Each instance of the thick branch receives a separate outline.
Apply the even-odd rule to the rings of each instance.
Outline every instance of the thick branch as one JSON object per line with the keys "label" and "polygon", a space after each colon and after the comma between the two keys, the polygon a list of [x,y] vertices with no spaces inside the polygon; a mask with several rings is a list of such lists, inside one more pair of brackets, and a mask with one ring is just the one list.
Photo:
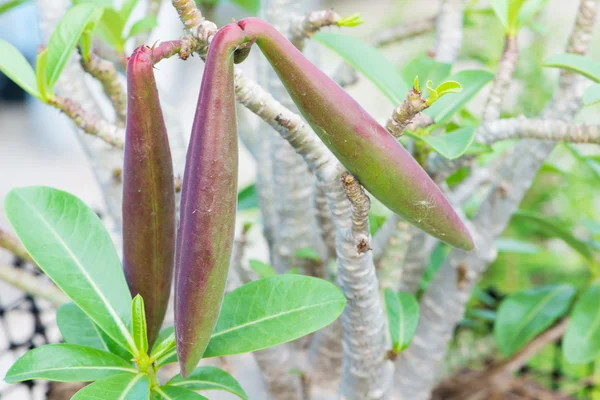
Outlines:
{"label": "thick branch", "polygon": [[422,98],[422,93],[415,88],[412,88],[408,93],[405,100],[393,111],[392,116],[387,123],[386,128],[394,137],[399,138],[413,121],[413,120],[417,115],[428,107],[426,100]]}
{"label": "thick branch", "polygon": [[77,103],[69,98],[57,96],[48,103],[57,108],[67,115],[80,129],[86,133],[97,137],[114,148],[124,149],[124,132],[115,126],[96,116],[88,113]]}
{"label": "thick branch", "polygon": [[518,41],[516,36],[506,36],[505,45],[496,73],[484,110],[482,118],[483,123],[496,120],[500,117],[502,105],[517,64],[518,56]]}
{"label": "thick branch", "polygon": [[25,270],[3,265],[0,265],[0,280],[5,282],[30,295],[41,298],[50,302],[54,307],[58,307],[69,301],[66,295],[50,281],[43,278],[43,275],[37,276]]}
{"label": "thick branch", "polygon": [[29,262],[34,262],[30,255],[23,247],[18,239],[6,231],[0,229],[0,248],[4,248],[18,257]]}
{"label": "thick branch", "polygon": [[431,32],[435,29],[436,18],[433,17],[420,20],[418,20],[406,23],[393,27],[379,30],[374,39],[373,44],[378,47],[382,47],[401,41],[408,39],[427,33]]}
{"label": "thick branch", "polygon": [[126,117],[126,98],[125,89],[122,83],[119,75],[113,63],[102,59],[92,52],[86,60],[81,57],[81,64],[84,70],[95,78],[100,82],[116,113],[118,124],[124,125]]}
{"label": "thick branch", "polygon": [[458,57],[462,45],[463,35],[463,22],[464,12],[466,5],[466,0],[444,0],[436,21],[436,41],[434,53],[436,61],[453,64]]}

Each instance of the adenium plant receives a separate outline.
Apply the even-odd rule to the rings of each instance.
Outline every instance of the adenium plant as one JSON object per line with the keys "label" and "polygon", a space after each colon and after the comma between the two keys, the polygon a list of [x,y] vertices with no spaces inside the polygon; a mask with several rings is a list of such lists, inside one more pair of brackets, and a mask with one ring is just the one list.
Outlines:
{"label": "adenium plant", "polygon": [[[94,382],[75,394],[74,399],[204,398],[193,390],[219,388],[247,398],[241,386],[226,372],[213,367],[197,367],[199,359],[253,351],[290,341],[322,328],[340,316],[346,300],[337,287],[325,281],[301,275],[270,276],[247,284],[223,297],[235,232],[238,163],[233,64],[244,60],[254,42],[260,47],[309,123],[344,166],[379,200],[416,226],[458,248],[470,250],[474,245],[470,234],[436,185],[403,147],[332,80],[310,63],[291,43],[265,21],[251,18],[224,26],[215,34],[209,47],[183,178],[179,227],[175,241],[175,191],[171,155],[154,76],[154,49],[143,45],[135,50],[126,65],[128,94],[123,183],[123,268],[100,220],[81,201],[68,193],[44,187],[15,188],[5,201],[6,212],[21,241],[34,260],[74,302],[60,307],[58,321],[66,343],[33,349],[16,362],[5,377],[8,383],[34,379]],[[175,327],[161,330],[174,275]],[[163,365],[179,361],[182,374],[165,383],[160,381],[157,374]],[[274,329],[281,324],[287,329]]]}

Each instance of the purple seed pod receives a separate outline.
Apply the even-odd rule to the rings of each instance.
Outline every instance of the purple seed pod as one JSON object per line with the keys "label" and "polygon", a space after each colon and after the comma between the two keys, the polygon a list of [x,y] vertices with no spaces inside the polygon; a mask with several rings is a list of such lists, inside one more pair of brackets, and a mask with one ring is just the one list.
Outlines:
{"label": "purple seed pod", "polygon": [[303,116],[322,140],[349,172],[353,174],[368,191],[391,210],[427,233],[455,247],[465,250],[473,250],[474,243],[470,233],[438,187],[404,147],[366,112],[352,97],[307,59],[282,35],[268,23],[256,18],[248,18],[237,22],[246,34],[254,39],[276,72]]}
{"label": "purple seed pod", "polygon": [[169,300],[174,264],[175,236],[175,200],[173,167],[166,129],[162,113],[153,70],[152,51],[148,46],[141,46],[136,49],[130,58],[127,67],[127,87],[128,91],[127,114],[123,175],[123,262],[125,274],[132,296],[140,294],[145,302],[149,347],[154,343],[162,324]]}
{"label": "purple seed pod", "polygon": [[192,372],[203,355],[215,326],[221,307],[234,238],[237,194],[238,156],[234,85],[234,50],[246,41],[244,32],[235,24],[229,24],[220,29],[213,38],[208,53],[188,151],[183,181],[178,236],[176,251],[175,295],[175,330],[179,363],[184,377]]}

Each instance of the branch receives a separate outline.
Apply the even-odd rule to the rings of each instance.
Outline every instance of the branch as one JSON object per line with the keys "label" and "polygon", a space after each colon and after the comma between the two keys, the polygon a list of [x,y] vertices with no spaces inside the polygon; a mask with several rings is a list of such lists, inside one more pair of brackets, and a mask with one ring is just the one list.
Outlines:
{"label": "branch", "polygon": [[305,41],[321,29],[330,26],[336,26],[341,17],[331,9],[311,12],[305,17],[295,22],[290,24],[289,33],[289,40],[293,43],[295,47],[302,51],[305,45]]}
{"label": "branch", "polygon": [[317,218],[318,226],[321,232],[321,236],[327,248],[329,258],[336,258],[335,239],[335,229],[333,225],[331,215],[330,215],[324,191],[319,187],[317,186],[315,193],[315,206],[317,213]]}
{"label": "branch", "polygon": [[435,29],[436,17],[422,19],[406,23],[390,28],[379,30],[374,39],[373,40],[373,44],[377,47],[382,47],[401,41],[408,39],[427,33],[431,32]]}
{"label": "branch", "polygon": [[44,279],[44,275],[37,276],[25,270],[4,265],[0,265],[0,281],[3,281],[32,296],[44,299],[50,302],[56,308],[69,301],[66,295],[55,286],[50,280]]}
{"label": "branch", "polygon": [[408,126],[412,123],[414,118],[421,112],[429,107],[426,102],[426,100],[422,98],[422,92],[413,87],[408,93],[404,101],[393,111],[392,116],[388,121],[386,125],[386,128],[394,137],[399,138],[404,132]]}
{"label": "branch", "polygon": [[34,261],[26,250],[21,244],[19,240],[8,232],[0,229],[0,248],[4,248],[18,257],[24,260],[29,262],[34,263]]}
{"label": "branch", "polygon": [[434,53],[436,61],[453,64],[458,57],[462,45],[463,35],[463,22],[464,12],[467,0],[444,0],[436,21],[436,40]]}
{"label": "branch", "polygon": [[596,125],[569,123],[561,120],[543,119],[527,119],[522,117],[519,118],[499,120],[489,124],[484,125],[481,129],[483,132],[479,135],[484,143],[489,144],[502,140],[508,139],[525,138],[543,140],[548,140],[556,142],[561,141],[573,143],[589,143],[600,144],[600,126]]}
{"label": "branch", "polygon": [[403,274],[408,251],[408,245],[412,237],[413,231],[408,223],[396,214],[392,214],[386,221],[376,234],[372,241],[373,255],[377,269],[377,276],[380,282],[380,287],[388,287],[397,292],[401,274]]}
{"label": "branch", "polygon": [[116,113],[118,123],[121,127],[125,124],[126,114],[126,104],[127,100],[124,87],[120,79],[120,77],[113,63],[102,59],[93,53],[90,53],[88,60],[81,58],[81,65],[84,70],[100,82]]}
{"label": "branch", "polygon": [[76,102],[69,98],[57,96],[48,102],[49,104],[60,110],[68,116],[80,129],[86,133],[97,137],[113,147],[120,149],[124,149],[124,132],[115,126],[96,116],[88,113]]}

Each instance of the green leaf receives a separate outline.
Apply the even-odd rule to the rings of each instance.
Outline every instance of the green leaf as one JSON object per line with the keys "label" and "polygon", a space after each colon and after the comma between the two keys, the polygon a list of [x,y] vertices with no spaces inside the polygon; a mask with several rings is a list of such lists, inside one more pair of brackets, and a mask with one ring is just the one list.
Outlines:
{"label": "green leaf", "polygon": [[345,17],[341,18],[334,24],[340,27],[345,27],[349,28],[358,26],[364,23],[365,21],[361,17],[359,13],[355,13]]}
{"label": "green leaf", "polygon": [[369,213],[369,222],[370,232],[371,236],[375,235],[383,225],[387,219],[386,215],[381,215],[377,214],[371,209]]}
{"label": "green leaf", "polygon": [[98,8],[89,4],[80,4],[69,9],[61,19],[50,37],[47,48],[48,52],[47,60],[46,79],[46,85],[49,90],[52,90],[69,59],[73,50],[81,38],[83,33],[89,25],[93,26],[97,21],[101,14],[98,13]]}
{"label": "green leaf", "polygon": [[506,253],[521,254],[537,254],[541,252],[542,248],[537,245],[532,243],[510,238],[500,238],[495,241],[495,245],[498,252]]}
{"label": "green leaf", "polygon": [[30,350],[15,362],[6,375],[5,379],[6,383],[12,383],[35,379],[69,382],[93,381],[128,372],[135,374],[137,370],[128,362],[113,354],[89,347],[69,344],[51,344]]}
{"label": "green leaf", "polygon": [[175,344],[174,327],[169,327],[162,330],[159,335],[154,346],[150,355],[151,359],[154,360],[161,358],[163,356],[169,351],[175,348],[176,342]]}
{"label": "green leaf", "polygon": [[153,393],[152,400],[208,400],[207,398],[199,394],[189,390],[183,388],[170,386],[164,386],[162,387],[157,387],[153,388]]}
{"label": "green leaf", "polygon": [[245,392],[235,378],[225,371],[215,367],[209,366],[203,366],[195,369],[189,377],[183,378],[179,374],[170,380],[166,385],[174,387],[179,387],[191,390],[221,390],[229,392],[236,395],[242,399],[247,400],[248,398]]}
{"label": "green leaf", "polygon": [[586,89],[583,96],[583,101],[586,106],[589,106],[594,105],[600,103],[600,84],[596,84]]}
{"label": "green leaf", "polygon": [[441,63],[426,55],[420,55],[408,63],[402,70],[402,77],[407,87],[413,86],[415,76],[417,76],[424,82],[430,80],[434,82],[440,82],[445,80],[450,73],[452,66],[451,64]]}
{"label": "green leaf", "polygon": [[59,308],[57,312],[57,323],[63,339],[68,343],[96,348],[113,353],[128,361],[131,359],[131,355],[107,335],[78,307],[73,303],[66,303]]}
{"label": "green leaf", "polygon": [[444,157],[451,160],[458,158],[465,154],[475,137],[476,129],[472,127],[467,127],[455,130],[450,133],[434,136],[425,136],[414,134],[407,132],[407,135],[427,143],[435,151]]}
{"label": "green leaf", "polygon": [[0,71],[16,84],[29,94],[38,99],[42,100],[42,96],[38,89],[35,73],[32,67],[22,54],[13,46],[0,38]]}
{"label": "green leaf", "polygon": [[123,53],[125,44],[125,40],[122,38],[126,22],[121,17],[117,11],[111,8],[104,8],[104,12],[102,18],[99,23],[97,31],[99,36],[108,44],[119,53]]}
{"label": "green leaf", "polygon": [[583,154],[574,146],[568,143],[564,143],[564,145],[572,154],[577,160],[586,165],[589,169],[596,177],[600,179],[600,161],[598,161],[591,156],[587,156]]}
{"label": "green leaf", "polygon": [[398,354],[408,347],[416,331],[419,319],[419,306],[414,296],[409,293],[403,292],[394,293],[392,289],[386,288],[385,293],[385,298],[388,320],[389,329],[394,353]]}
{"label": "green leaf", "polygon": [[312,248],[300,248],[295,251],[294,256],[294,257],[298,258],[311,260],[316,261],[320,261],[320,256],[317,251]]}
{"label": "green leaf", "polygon": [[437,101],[423,112],[433,118],[436,123],[441,124],[446,122],[458,111],[462,108],[488,83],[493,79],[494,75],[486,71],[480,70],[466,70],[457,73],[448,78],[451,81],[455,81],[460,83],[463,89],[460,93],[442,98]]}
{"label": "green leaf", "polygon": [[587,289],[576,302],[564,337],[562,350],[565,357],[569,363],[580,364],[586,364],[592,362],[600,356],[600,285],[597,283]]}
{"label": "green leaf", "polygon": [[143,298],[137,293],[132,302],[132,335],[138,352],[137,356],[141,356],[143,354],[147,354],[148,350],[147,327],[145,310]]}
{"label": "green leaf", "polygon": [[142,374],[121,374],[101,380],[95,382],[78,391],[70,400],[97,400],[101,399],[122,400],[148,400],[150,392],[148,375]]}
{"label": "green leaf", "polygon": [[567,53],[563,54],[555,55],[547,59],[543,66],[561,68],[581,75],[592,80],[596,83],[600,83],[600,64],[592,61],[589,57],[577,54]]}
{"label": "green leaf", "polygon": [[346,299],[338,287],[324,280],[307,276],[286,274],[262,279],[243,285],[225,296],[219,319],[205,353],[203,357],[213,357],[251,352],[291,341],[313,332],[333,322],[341,313],[346,303]]}
{"label": "green leaf", "polygon": [[126,38],[130,38],[146,32],[150,31],[155,28],[158,24],[157,18],[153,15],[149,15],[138,21],[132,26]]}
{"label": "green leaf", "polygon": [[565,284],[559,284],[531,289],[512,295],[504,300],[499,307],[494,328],[494,337],[499,349],[504,355],[509,356],[516,352],[527,343],[549,327],[559,318],[566,313],[575,294],[575,290],[572,286]]}
{"label": "green leaf", "polygon": [[357,38],[347,35],[319,32],[311,37],[312,39],[328,48],[339,55],[355,69],[363,74],[368,79],[376,85],[379,89],[391,102],[395,106],[403,102],[408,92],[408,87],[396,69],[395,65],[386,59],[380,51]]}
{"label": "green leaf", "polygon": [[258,208],[258,197],[255,184],[253,184],[248,186],[241,190],[238,194],[238,204],[237,206],[238,210],[242,210],[253,209]]}
{"label": "green leaf", "polygon": [[439,243],[434,249],[431,254],[428,265],[424,272],[423,277],[420,283],[420,290],[423,291],[426,289],[441,267],[452,248],[444,243]]}
{"label": "green leaf", "polygon": [[[522,19],[521,16],[521,9],[526,0],[491,0],[491,6],[500,20],[507,33],[513,36],[517,34],[519,29],[522,25],[521,24]],[[527,10],[528,16],[531,10]]]}
{"label": "green leaf", "polygon": [[250,259],[249,262],[251,268],[257,273],[260,278],[266,278],[268,277],[277,275],[277,274],[273,267],[270,265],[254,259]]}
{"label": "green leaf", "polygon": [[575,237],[570,229],[566,228],[564,223],[543,214],[523,210],[519,210],[513,214],[513,218],[517,218],[527,222],[533,222],[543,229],[541,232],[551,237],[557,237],[561,239],[573,249],[590,261],[594,261],[594,255],[588,243]]}
{"label": "green leaf", "polygon": [[47,49],[45,49],[39,53],[36,60],[35,71],[37,87],[41,96],[41,100],[45,101],[53,97],[50,90],[46,86],[46,78],[47,60]]}
{"label": "green leaf", "polygon": [[81,35],[80,44],[80,51],[83,59],[88,60],[90,55],[94,33],[99,22],[102,17],[104,12],[102,8],[96,8],[96,14],[92,17],[90,21],[85,27]]}
{"label": "green leaf", "polygon": [[527,0],[521,7],[519,15],[519,25],[520,27],[524,26],[529,23],[536,14],[545,6],[546,6],[549,0]]}
{"label": "green leaf", "polygon": [[124,0],[122,5],[118,13],[121,18],[122,21],[127,22],[133,10],[137,4],[139,0]]}
{"label": "green leaf", "polygon": [[261,0],[230,0],[235,4],[236,4],[242,8],[256,15],[260,10],[261,4]]}
{"label": "green leaf", "polygon": [[509,9],[509,0],[490,0],[490,3],[493,10],[507,32],[509,29],[509,23],[508,19]]}
{"label": "green leaf", "polygon": [[131,320],[131,296],[125,280],[121,264],[111,239],[97,215],[75,196],[62,191],[46,187],[26,187],[13,189],[6,197],[4,203],[7,216],[26,249],[41,269],[102,329],[113,339],[125,348],[134,351],[135,345],[128,328]]}
{"label": "green leaf", "polygon": [[30,0],[9,0],[0,4],[0,15],[1,15],[12,9],[29,1]]}

